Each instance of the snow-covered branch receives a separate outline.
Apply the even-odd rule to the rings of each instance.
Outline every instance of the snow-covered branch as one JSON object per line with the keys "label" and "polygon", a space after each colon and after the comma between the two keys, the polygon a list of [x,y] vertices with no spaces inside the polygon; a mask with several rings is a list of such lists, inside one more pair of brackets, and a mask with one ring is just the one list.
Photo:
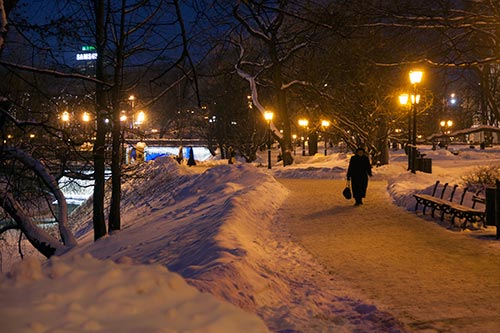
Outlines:
{"label": "snow-covered branch", "polygon": [[284,90],[289,88],[294,85],[300,85],[307,86],[311,86],[311,84],[309,82],[300,80],[294,80],[290,82],[282,84],[281,89]]}
{"label": "snow-covered branch", "polygon": [[2,151],[8,156],[16,159],[35,172],[35,173],[49,189],[57,201],[59,206],[58,223],[61,238],[64,244],[69,247],[75,246],[77,243],[76,239],[70,230],[68,224],[68,210],[66,200],[56,180],[46,169],[41,162],[30,156],[20,149],[14,148],[9,148]]}
{"label": "snow-covered branch", "polygon": [[259,31],[255,29],[242,17],[241,16],[238,11],[238,6],[233,7],[233,14],[238,21],[243,25],[248,32],[249,33],[253,36],[264,41],[269,42],[271,41],[271,38],[260,31]]}
{"label": "snow-covered branch", "polygon": [[[237,74],[248,82],[250,86],[252,101],[263,117],[266,110],[260,103],[258,97],[258,92],[255,77],[244,71],[236,64],[235,67]],[[277,137],[283,138],[283,135],[271,121],[271,129]]]}
{"label": "snow-covered branch", "polygon": [[279,62],[282,63],[284,62],[292,55],[297,51],[307,46],[308,44],[307,42],[303,42],[292,47],[284,56],[280,57]]}
{"label": "snow-covered branch", "polygon": [[476,60],[467,61],[451,63],[447,62],[439,62],[426,58],[421,60],[411,61],[406,61],[391,63],[382,63],[378,62],[374,63],[376,66],[383,67],[398,67],[404,65],[415,65],[425,63],[429,64],[436,67],[458,68],[462,68],[475,66],[483,64],[492,63],[500,63],[500,59],[496,56],[488,57]]}
{"label": "snow-covered branch", "polygon": [[0,64],[6,67],[13,68],[36,73],[48,75],[56,77],[74,79],[79,79],[108,86],[112,86],[111,84],[102,81],[92,77],[74,73],[65,73],[53,70],[37,68],[35,67],[17,64],[0,60]]}
{"label": "snow-covered branch", "polygon": [[12,196],[11,194],[0,189],[0,205],[12,218],[18,225],[21,230],[33,246],[45,256],[50,257],[55,254],[63,252],[66,248],[53,237],[43,230],[36,226],[28,215]]}

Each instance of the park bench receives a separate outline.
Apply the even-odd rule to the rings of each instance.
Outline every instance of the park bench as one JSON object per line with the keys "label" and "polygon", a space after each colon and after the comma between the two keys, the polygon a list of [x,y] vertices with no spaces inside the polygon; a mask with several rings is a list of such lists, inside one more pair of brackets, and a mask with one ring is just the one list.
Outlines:
{"label": "park bench", "polygon": [[[415,211],[416,212],[418,211],[418,207],[420,204],[423,205],[422,214],[424,215],[427,208],[431,208],[431,216],[434,217],[435,215],[435,211],[438,210],[442,211],[446,208],[450,201],[452,201],[457,187],[457,185],[453,186],[451,192],[445,200],[445,193],[448,188],[448,183],[446,183],[442,186],[439,197],[436,195],[440,182],[438,179],[435,184],[431,195],[425,194],[415,194],[413,195],[416,200]],[[441,214],[441,218],[443,218],[443,214]]]}
{"label": "park bench", "polygon": [[439,197],[435,196],[440,183],[438,179],[435,184],[431,195],[423,194],[414,194],[416,201],[415,211],[417,212],[418,206],[420,204],[424,205],[422,212],[425,215],[426,208],[432,208],[432,217],[435,217],[435,210],[441,210],[440,219],[442,222],[447,214],[451,216],[450,220],[451,225],[455,225],[455,219],[462,219],[463,221],[461,226],[464,230],[468,223],[480,222],[484,228],[485,225],[485,211],[478,209],[475,207],[477,203],[485,204],[485,197],[480,195],[481,190],[473,194],[471,198],[472,203],[471,207],[465,205],[464,202],[467,194],[470,193],[466,187],[463,191],[458,203],[453,201],[458,185],[454,185],[448,195],[445,195],[446,191],[448,188],[448,183],[445,183],[442,187]]}
{"label": "park bench", "polygon": [[463,219],[462,226],[461,224],[462,230],[466,228],[468,222],[473,223],[477,222],[481,223],[483,227],[486,227],[486,220],[485,222],[486,215],[485,210],[476,209],[476,204],[479,203],[485,205],[486,201],[485,197],[480,196],[481,189],[473,195],[471,199],[472,201],[472,205],[473,206],[469,207],[463,204],[464,198],[467,192],[467,189],[465,189],[462,195],[460,203],[450,203],[449,207],[447,210],[451,216],[450,220],[452,225],[456,224],[455,223],[455,218]]}

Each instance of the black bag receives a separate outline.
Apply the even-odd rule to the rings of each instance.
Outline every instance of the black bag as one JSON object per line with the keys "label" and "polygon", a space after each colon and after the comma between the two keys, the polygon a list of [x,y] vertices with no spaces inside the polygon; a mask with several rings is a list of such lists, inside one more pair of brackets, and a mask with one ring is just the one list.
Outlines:
{"label": "black bag", "polygon": [[352,198],[352,195],[350,187],[349,181],[348,181],[345,188],[342,193],[345,198],[349,200],[350,199]]}

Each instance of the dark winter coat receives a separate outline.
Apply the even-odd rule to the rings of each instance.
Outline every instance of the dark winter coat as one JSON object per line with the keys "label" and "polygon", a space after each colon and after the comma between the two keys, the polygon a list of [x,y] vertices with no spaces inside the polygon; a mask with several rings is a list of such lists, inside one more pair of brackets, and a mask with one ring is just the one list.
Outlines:
{"label": "dark winter coat", "polygon": [[196,165],[196,163],[194,157],[194,152],[192,147],[190,147],[189,154],[188,162],[188,166],[192,166]]}
{"label": "dark winter coat", "polygon": [[371,165],[368,157],[364,155],[360,156],[359,155],[355,155],[351,157],[347,173],[347,179],[351,181],[351,187],[354,199],[360,199],[366,197],[366,191],[368,183],[368,176],[372,176]]}

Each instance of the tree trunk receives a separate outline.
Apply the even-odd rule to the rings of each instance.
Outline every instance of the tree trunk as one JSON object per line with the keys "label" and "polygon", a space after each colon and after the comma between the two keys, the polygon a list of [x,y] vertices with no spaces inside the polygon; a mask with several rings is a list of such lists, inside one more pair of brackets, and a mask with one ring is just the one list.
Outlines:
{"label": "tree trunk", "polygon": [[389,148],[387,124],[387,119],[385,116],[381,116],[381,121],[380,121],[377,133],[377,140],[375,143],[377,151],[377,155],[376,160],[371,162],[376,165],[385,165],[389,164]]}
{"label": "tree trunk", "polygon": [[[103,83],[96,83],[96,137],[93,148],[94,168],[94,177],[95,181],[93,195],[93,217],[94,239],[96,240],[106,235],[106,228],[104,212],[105,176],[105,146],[106,126],[105,122],[107,105],[106,100],[106,92]],[[105,31],[105,0],[95,0],[96,32],[96,49],[98,56],[96,60],[96,78],[104,83],[105,77],[105,72],[104,61],[106,40]]]}
{"label": "tree trunk", "polygon": [[308,144],[308,152],[309,156],[312,156],[318,153],[318,135],[316,131],[315,130],[311,132],[310,132],[308,136],[309,137]]}
{"label": "tree trunk", "polygon": [[124,29],[125,15],[125,0],[122,0],[120,27],[120,34],[116,52],[116,60],[114,69],[113,102],[113,119],[112,142],[112,160],[111,164],[112,180],[112,192],[108,224],[109,233],[115,230],[120,230],[121,226],[121,215],[120,211],[121,195],[121,164],[122,148],[121,144],[122,140],[122,125],[120,121],[121,111],[122,87],[122,74],[124,59],[124,49],[125,33]]}
{"label": "tree trunk", "polygon": [[283,124],[283,136],[280,143],[284,166],[291,165],[293,162],[292,149],[291,128],[287,105],[286,92],[282,87],[283,86],[282,69],[276,48],[276,41],[272,40],[269,45],[270,55],[274,65],[272,75],[274,87],[275,88],[277,101],[279,118]]}

